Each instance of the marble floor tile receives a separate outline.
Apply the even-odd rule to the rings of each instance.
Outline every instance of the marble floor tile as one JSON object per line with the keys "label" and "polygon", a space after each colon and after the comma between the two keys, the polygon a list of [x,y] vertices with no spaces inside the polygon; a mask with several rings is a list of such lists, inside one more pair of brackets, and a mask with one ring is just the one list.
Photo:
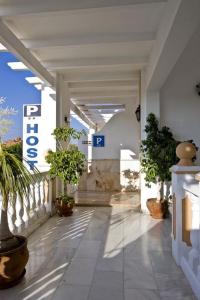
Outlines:
{"label": "marble floor tile", "polygon": [[174,273],[179,274],[181,273],[181,269],[178,267],[177,266],[172,256],[171,251],[156,251],[156,250],[150,252],[153,270],[153,271],[157,273],[170,274],[170,275]]}
{"label": "marble floor tile", "polygon": [[99,254],[100,246],[101,242],[99,241],[89,240],[83,239],[85,240],[82,240],[78,248],[74,257],[75,258],[97,258],[98,254]]}
{"label": "marble floor tile", "polygon": [[125,289],[145,289],[156,290],[157,288],[153,272],[151,266],[151,265],[148,261],[130,260],[129,261],[125,263],[124,272],[124,283]]}
{"label": "marble floor tile", "polygon": [[193,294],[190,286],[187,280],[182,272],[179,274],[160,274],[156,273],[155,276],[157,284],[161,297],[173,297],[178,299],[180,298],[187,297],[191,297]]}
{"label": "marble floor tile", "polygon": [[96,271],[94,275],[94,276],[93,280],[92,285],[97,286],[101,286],[102,288],[106,287],[115,289],[123,289],[123,274],[120,272],[100,271]]}
{"label": "marble floor tile", "polygon": [[58,287],[54,295],[53,296],[52,300],[87,300],[90,288],[90,286],[69,285],[68,285],[62,285]]}
{"label": "marble floor tile", "polygon": [[96,259],[82,258],[75,258],[67,270],[63,278],[63,283],[67,284],[78,285],[90,285],[92,282],[94,272],[96,263]]}
{"label": "marble floor tile", "polygon": [[123,290],[118,288],[103,287],[103,288],[100,286],[92,285],[92,287],[89,294],[88,300],[124,300],[124,297]]}
{"label": "marble floor tile", "polygon": [[96,269],[96,270],[103,271],[110,271],[123,272],[123,267],[124,263],[123,258],[123,252],[121,252],[116,256],[112,257],[112,255],[110,258],[109,254],[107,254],[103,252],[102,256],[99,257],[97,262]]}
{"label": "marble floor tile", "polygon": [[149,290],[145,289],[125,289],[125,300],[161,300],[160,296],[158,292],[158,291]]}

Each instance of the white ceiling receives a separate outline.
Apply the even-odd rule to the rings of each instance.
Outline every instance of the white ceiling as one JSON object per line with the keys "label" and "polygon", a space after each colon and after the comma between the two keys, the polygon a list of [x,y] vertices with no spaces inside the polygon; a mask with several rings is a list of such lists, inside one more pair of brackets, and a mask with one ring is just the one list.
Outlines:
{"label": "white ceiling", "polygon": [[[159,26],[165,12],[166,0],[70,0],[66,1],[62,0],[55,1],[51,0],[41,1],[35,0],[0,0],[0,12],[3,22],[31,53],[54,78],[57,72],[63,74],[63,78],[69,86],[72,102],[94,123],[98,123],[101,127],[105,122],[105,115],[120,112],[128,102],[139,104],[140,72],[147,64],[155,42]],[[94,104],[98,106],[108,103],[113,105],[108,108],[103,107],[95,109],[90,107],[86,108],[87,105]],[[122,105],[120,109],[116,109],[115,105]]]}

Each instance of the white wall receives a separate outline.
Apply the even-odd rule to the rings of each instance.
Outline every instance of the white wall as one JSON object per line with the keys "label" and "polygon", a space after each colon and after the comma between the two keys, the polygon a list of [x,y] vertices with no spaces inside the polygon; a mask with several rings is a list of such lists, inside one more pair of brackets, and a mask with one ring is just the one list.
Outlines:
{"label": "white wall", "polygon": [[101,131],[100,131],[95,134],[104,135],[105,137],[105,147],[99,148],[93,148],[92,159],[120,159],[120,153],[121,149],[127,149],[132,151],[136,154],[136,158],[138,158],[139,148],[140,133],[140,129],[139,124],[136,119],[135,112],[136,107],[132,107],[124,112],[121,112],[113,116],[110,120],[104,127]]}
{"label": "white wall", "polygon": [[[161,90],[160,94],[161,116],[161,125],[167,125],[172,131],[177,139],[183,140],[192,139],[200,147],[200,98],[195,89],[195,85],[200,82],[200,26],[193,36],[185,49]],[[200,162],[200,155],[198,155],[198,162]]]}

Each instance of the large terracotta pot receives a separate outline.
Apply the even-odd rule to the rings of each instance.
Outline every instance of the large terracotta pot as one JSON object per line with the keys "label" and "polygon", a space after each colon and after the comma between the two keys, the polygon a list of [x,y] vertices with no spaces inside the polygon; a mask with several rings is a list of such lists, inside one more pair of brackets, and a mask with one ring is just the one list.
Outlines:
{"label": "large terracotta pot", "polygon": [[73,206],[75,205],[71,204],[67,204],[60,199],[61,198],[56,198],[55,205],[56,210],[59,216],[66,216],[64,217],[71,216],[73,213]]}
{"label": "large terracotta pot", "polygon": [[17,284],[23,277],[25,273],[25,267],[28,261],[29,255],[29,253],[27,247],[27,240],[25,237],[21,236],[16,236],[16,237],[19,241],[20,245],[17,247],[13,249],[8,251],[0,252],[0,289],[3,289],[11,287]]}
{"label": "large terracotta pot", "polygon": [[151,198],[147,200],[147,207],[149,211],[151,216],[155,219],[163,219],[167,217],[168,215],[168,202],[166,201],[160,201],[158,202],[156,198]]}

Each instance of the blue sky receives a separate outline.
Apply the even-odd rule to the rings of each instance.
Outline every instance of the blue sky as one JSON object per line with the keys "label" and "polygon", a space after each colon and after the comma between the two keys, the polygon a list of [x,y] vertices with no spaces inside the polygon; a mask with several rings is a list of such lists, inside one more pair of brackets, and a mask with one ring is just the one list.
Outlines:
{"label": "blue sky", "polygon": [[[10,53],[6,52],[0,52],[0,97],[6,97],[6,102],[4,106],[14,107],[18,112],[15,116],[12,117],[14,123],[9,132],[4,138],[4,140],[15,138],[22,135],[23,115],[23,104],[40,103],[41,101],[41,93],[33,86],[26,81],[24,77],[33,76],[35,75],[29,71],[13,71],[8,67],[7,62],[13,62],[18,60],[15,56]],[[72,117],[71,126],[77,129],[82,129],[83,127],[78,121],[73,118]]]}

